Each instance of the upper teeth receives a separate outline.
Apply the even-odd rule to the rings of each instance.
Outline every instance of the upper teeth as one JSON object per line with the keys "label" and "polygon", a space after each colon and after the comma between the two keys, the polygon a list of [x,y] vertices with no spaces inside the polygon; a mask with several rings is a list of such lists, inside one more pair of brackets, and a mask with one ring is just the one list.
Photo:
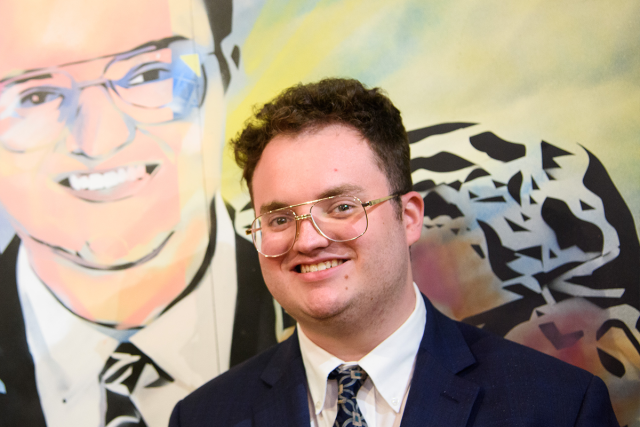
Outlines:
{"label": "upper teeth", "polygon": [[304,273],[320,271],[334,267],[338,266],[344,262],[343,260],[339,260],[333,259],[335,260],[320,262],[316,264],[305,265],[301,265],[301,272]]}
{"label": "upper teeth", "polygon": [[69,176],[69,182],[71,187],[75,190],[102,190],[112,188],[127,181],[134,181],[143,178],[146,173],[145,165],[139,165],[124,167],[104,173],[78,174],[73,174]]}

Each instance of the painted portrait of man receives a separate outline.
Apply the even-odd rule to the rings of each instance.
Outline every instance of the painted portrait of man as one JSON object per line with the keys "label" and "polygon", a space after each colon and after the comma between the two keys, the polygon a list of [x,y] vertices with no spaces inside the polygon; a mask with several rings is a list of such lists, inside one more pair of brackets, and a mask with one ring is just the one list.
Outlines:
{"label": "painted portrait of man", "polygon": [[[165,425],[175,402],[210,378],[275,341],[273,304],[257,273],[246,259],[238,274],[235,255],[248,243],[234,235],[230,211],[218,194],[225,111],[225,92],[239,60],[238,46],[221,47],[232,28],[232,1],[36,1],[2,1],[0,33],[0,202],[16,235],[1,255],[0,412],[13,425],[119,425],[122,421],[152,426]],[[235,306],[246,290],[238,281],[252,287],[250,307]],[[250,311],[251,319],[233,320]]]}

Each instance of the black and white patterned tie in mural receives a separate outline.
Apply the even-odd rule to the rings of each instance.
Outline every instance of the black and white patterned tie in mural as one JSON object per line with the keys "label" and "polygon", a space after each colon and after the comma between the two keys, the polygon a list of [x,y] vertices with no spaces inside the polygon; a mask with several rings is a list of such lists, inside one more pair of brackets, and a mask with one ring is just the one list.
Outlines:
{"label": "black and white patterned tie in mural", "polygon": [[365,371],[357,365],[353,366],[340,365],[329,374],[329,379],[336,379],[338,383],[338,411],[334,427],[367,427],[367,424],[358,406],[356,398],[358,391],[368,376]]}
{"label": "black and white patterned tie in mural", "polygon": [[[108,359],[99,377],[106,405],[104,427],[147,427],[140,412],[132,399],[132,395],[137,387],[149,388],[162,386],[173,381],[172,377],[163,370],[133,344],[129,342],[120,344]],[[155,370],[154,380],[147,384],[138,384],[146,368]]]}

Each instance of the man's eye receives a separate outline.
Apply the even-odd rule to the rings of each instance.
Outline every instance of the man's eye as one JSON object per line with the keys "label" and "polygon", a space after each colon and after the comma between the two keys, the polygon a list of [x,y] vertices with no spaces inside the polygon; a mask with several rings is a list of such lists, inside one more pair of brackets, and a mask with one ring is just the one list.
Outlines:
{"label": "man's eye", "polygon": [[280,217],[275,217],[270,220],[269,223],[269,227],[273,228],[277,228],[285,226],[290,222],[290,218],[283,216],[278,216]]}
{"label": "man's eye", "polygon": [[331,209],[329,213],[333,215],[342,215],[349,214],[354,212],[354,206],[351,204],[345,203],[341,203],[336,205]]}
{"label": "man's eye", "polygon": [[156,81],[164,80],[170,77],[170,73],[168,69],[160,67],[152,68],[143,69],[131,77],[128,81],[128,86],[134,86]]}
{"label": "man's eye", "polygon": [[28,108],[37,106],[54,101],[58,99],[63,99],[63,95],[55,91],[49,90],[39,90],[35,91],[32,91],[23,96],[20,101],[20,106],[24,108]]}

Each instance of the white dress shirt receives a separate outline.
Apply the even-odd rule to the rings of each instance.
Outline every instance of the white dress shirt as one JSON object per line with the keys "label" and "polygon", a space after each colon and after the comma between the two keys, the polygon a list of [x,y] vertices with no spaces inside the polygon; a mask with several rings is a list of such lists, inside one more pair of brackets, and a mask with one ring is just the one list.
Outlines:
{"label": "white dress shirt", "polygon": [[[29,264],[24,246],[19,249],[17,271],[18,290],[24,315],[28,345],[34,361],[37,387],[48,427],[66,427],[71,426],[96,427],[104,425],[104,402],[98,377],[110,355],[122,341],[130,340],[175,380],[159,388],[136,387],[132,394],[132,399],[149,427],[166,427],[172,410],[176,403],[205,382],[229,368],[229,361],[237,292],[234,230],[222,199],[216,195],[216,245],[214,258],[200,284],[188,295],[148,326],[138,330],[118,331],[89,322],[73,314],[59,302],[37,277]],[[157,374],[151,368],[139,379],[139,384],[152,382]]]}
{"label": "white dress shirt", "polygon": [[366,371],[368,376],[358,393],[356,398],[363,416],[369,427],[395,427],[400,425],[413,372],[418,349],[423,336],[426,320],[426,308],[422,297],[414,282],[414,288],[416,295],[416,303],[413,313],[395,332],[359,361],[344,361],[332,355],[312,342],[298,325],[298,332],[300,347],[307,378],[309,392],[308,396],[311,427],[332,427],[337,415],[338,386],[336,380],[327,380],[329,373],[341,364],[358,365]]}

